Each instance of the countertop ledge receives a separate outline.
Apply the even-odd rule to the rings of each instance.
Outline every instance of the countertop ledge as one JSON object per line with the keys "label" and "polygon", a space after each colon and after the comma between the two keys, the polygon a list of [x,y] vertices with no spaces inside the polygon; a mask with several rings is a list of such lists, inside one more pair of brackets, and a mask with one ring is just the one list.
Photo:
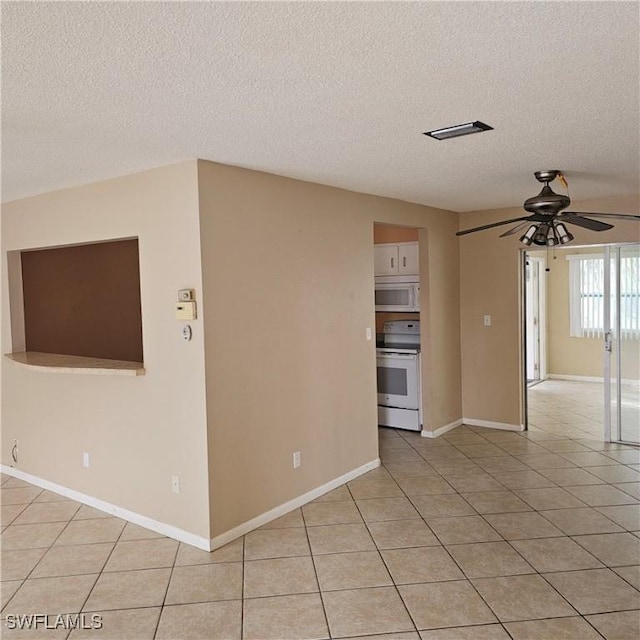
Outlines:
{"label": "countertop ledge", "polygon": [[78,374],[135,376],[145,375],[144,363],[81,356],[45,353],[39,352],[18,352],[5,354],[5,358],[18,365],[29,369],[53,373],[67,373]]}

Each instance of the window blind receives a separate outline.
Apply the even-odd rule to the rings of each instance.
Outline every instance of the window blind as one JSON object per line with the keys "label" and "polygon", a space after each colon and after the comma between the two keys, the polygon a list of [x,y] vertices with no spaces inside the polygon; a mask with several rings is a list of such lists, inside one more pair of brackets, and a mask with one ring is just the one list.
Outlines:
{"label": "window blind", "polygon": [[[570,261],[569,293],[570,335],[574,337],[604,338],[604,256],[600,254],[576,254],[567,256]],[[620,338],[633,339],[640,339],[640,256],[623,256],[620,261]],[[615,332],[616,325],[616,293],[615,260],[611,258],[611,328]]]}

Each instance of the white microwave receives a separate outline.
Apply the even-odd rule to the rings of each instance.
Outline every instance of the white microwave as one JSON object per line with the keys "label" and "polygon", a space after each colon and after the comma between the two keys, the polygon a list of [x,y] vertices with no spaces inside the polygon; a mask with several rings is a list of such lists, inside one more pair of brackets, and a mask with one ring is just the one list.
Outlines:
{"label": "white microwave", "polygon": [[420,312],[420,286],[416,276],[377,276],[375,279],[375,310],[389,312]]}

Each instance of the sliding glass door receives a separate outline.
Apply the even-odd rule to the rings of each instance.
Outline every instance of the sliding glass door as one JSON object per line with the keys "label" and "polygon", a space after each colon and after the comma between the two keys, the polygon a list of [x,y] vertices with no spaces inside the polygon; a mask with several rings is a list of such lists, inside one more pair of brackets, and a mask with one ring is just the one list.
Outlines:
{"label": "sliding glass door", "polygon": [[605,377],[605,439],[616,442],[640,444],[640,244],[614,247],[606,247],[604,255],[604,295],[603,299],[604,315]]}

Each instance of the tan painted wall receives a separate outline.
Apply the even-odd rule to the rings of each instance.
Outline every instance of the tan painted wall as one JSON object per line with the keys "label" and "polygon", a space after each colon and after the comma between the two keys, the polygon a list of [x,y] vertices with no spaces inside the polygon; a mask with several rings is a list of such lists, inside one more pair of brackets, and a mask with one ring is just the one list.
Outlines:
{"label": "tan painted wall", "polygon": [[[2,463],[8,463],[14,437],[19,440],[19,468],[26,472],[117,505],[208,539],[209,535],[209,511],[202,315],[193,323],[194,339],[186,344],[180,336],[181,323],[175,320],[173,307],[179,288],[190,287],[202,292],[196,161],[194,161],[5,204],[2,213],[2,246],[4,263],[7,251],[90,242],[127,237],[139,237],[140,270],[145,376],[137,377],[56,374],[26,370],[2,359]],[[12,352],[7,278],[2,282],[2,352]],[[180,476],[181,494],[172,494],[170,476]],[[91,467],[82,468],[82,452],[90,453]]]}
{"label": "tan painted wall", "polygon": [[[499,228],[460,237],[462,372],[463,394],[463,413],[465,417],[514,424],[522,424],[522,381],[520,339],[520,277],[519,264],[520,244],[517,236],[498,238],[501,232],[509,227]],[[597,233],[571,227],[576,238],[572,245],[640,241],[640,225],[634,222],[615,221],[615,229]],[[627,197],[572,203],[572,210],[611,212],[637,214],[639,209],[639,197]],[[522,215],[522,208],[464,213],[460,215],[460,229],[468,228]],[[492,315],[493,325],[485,328],[482,320],[485,314]]]}
{"label": "tan painted wall", "polygon": [[[603,377],[603,338],[574,337],[570,336],[569,295],[569,278],[570,262],[565,257],[570,254],[593,253],[602,253],[602,248],[572,249],[556,250],[556,259],[549,260],[550,271],[546,274],[547,298],[547,344],[548,374],[595,377]],[[638,340],[622,340],[622,378],[638,380],[640,371],[640,348]],[[546,251],[531,253],[540,257],[546,257]]]}
{"label": "tan painted wall", "polygon": [[[429,425],[442,426],[460,417],[459,325],[457,215],[399,201],[370,196],[200,160],[199,165],[207,374],[207,399],[211,477],[212,534],[217,535],[377,458],[375,344],[365,340],[365,327],[375,327],[373,291],[373,222],[377,221],[427,228],[420,233],[421,268],[432,302],[424,295],[421,316],[434,330],[423,333],[424,376]],[[302,466],[297,470],[292,469],[292,452],[301,451]]]}

